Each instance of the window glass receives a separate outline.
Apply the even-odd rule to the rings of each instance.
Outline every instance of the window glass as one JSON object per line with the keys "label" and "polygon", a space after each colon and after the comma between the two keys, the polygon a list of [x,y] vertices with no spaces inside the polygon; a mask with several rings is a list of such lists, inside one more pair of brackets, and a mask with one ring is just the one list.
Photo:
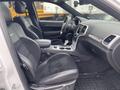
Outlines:
{"label": "window glass", "polygon": [[85,15],[86,15],[87,18],[90,19],[105,20],[110,21],[116,21],[116,19],[112,17],[112,16],[101,10],[90,4],[88,5],[79,5],[77,8],[76,6],[76,10],[80,12]]}
{"label": "window glass", "polygon": [[117,21],[115,18],[105,12],[90,4],[84,5],[79,5],[79,3],[77,7],[74,6],[74,0],[70,0],[72,1],[65,2],[70,6],[71,6],[80,13],[83,14],[86,18],[91,19],[103,20],[112,21]]}
{"label": "window glass", "polygon": [[63,19],[67,16],[65,15],[68,15],[68,13],[60,7],[54,4],[45,2],[34,2],[37,12],[39,18],[43,20],[65,20]]}

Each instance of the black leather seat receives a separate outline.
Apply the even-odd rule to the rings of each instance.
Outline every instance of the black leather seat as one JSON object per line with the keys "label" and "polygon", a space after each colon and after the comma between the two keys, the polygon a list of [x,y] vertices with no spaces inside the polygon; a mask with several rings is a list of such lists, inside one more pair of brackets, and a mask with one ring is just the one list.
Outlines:
{"label": "black leather seat", "polygon": [[35,90],[69,90],[73,90],[74,89],[74,85],[76,80],[78,76],[78,70],[75,63],[74,62],[73,58],[69,55],[64,53],[59,53],[52,56],[45,61],[46,62],[40,63],[41,57],[41,50],[39,45],[38,44],[38,43],[26,36],[22,28],[19,24],[12,22],[12,19],[9,11],[7,7],[2,3],[0,3],[0,12],[4,15],[10,37],[15,47],[17,53],[21,62],[22,66],[22,67],[27,78],[30,84],[32,84],[31,88]]}
{"label": "black leather seat", "polygon": [[[26,35],[32,39],[43,39],[44,37],[42,30],[40,26],[39,22],[34,19],[36,24],[37,25],[34,25],[29,16],[18,16],[14,18],[14,21],[20,24],[22,27]],[[27,8],[25,3],[21,1],[16,1],[14,5],[15,10],[17,13],[22,14],[26,12],[26,8]],[[63,44],[62,41],[63,40],[52,40],[52,45],[59,45]]]}
{"label": "black leather seat", "polygon": [[[35,26],[32,22],[29,16],[16,16],[18,17],[14,17],[14,21],[20,24],[22,27],[26,35],[32,39],[43,39],[43,33],[39,25],[39,22],[36,21],[37,25]],[[26,4],[22,1],[15,1],[14,7],[16,12],[19,14],[27,13],[26,12],[27,8]]]}

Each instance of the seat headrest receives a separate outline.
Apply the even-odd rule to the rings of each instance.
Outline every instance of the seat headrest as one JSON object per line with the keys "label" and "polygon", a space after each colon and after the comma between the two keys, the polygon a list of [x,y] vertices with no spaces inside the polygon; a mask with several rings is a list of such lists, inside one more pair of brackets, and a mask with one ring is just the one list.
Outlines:
{"label": "seat headrest", "polygon": [[12,17],[8,7],[4,4],[5,3],[0,2],[0,6],[1,10],[0,8],[1,11],[0,11],[4,17],[6,22],[8,23],[8,22],[12,21]]}
{"label": "seat headrest", "polygon": [[26,6],[25,2],[21,1],[15,1],[14,7],[16,12],[21,14],[26,12]]}

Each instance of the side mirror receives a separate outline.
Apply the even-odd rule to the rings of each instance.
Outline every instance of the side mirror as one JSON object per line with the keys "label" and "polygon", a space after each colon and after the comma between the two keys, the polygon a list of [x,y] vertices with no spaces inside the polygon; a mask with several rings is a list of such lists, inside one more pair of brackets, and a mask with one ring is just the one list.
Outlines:
{"label": "side mirror", "polygon": [[78,1],[74,1],[74,7],[76,7],[80,4],[79,3]]}

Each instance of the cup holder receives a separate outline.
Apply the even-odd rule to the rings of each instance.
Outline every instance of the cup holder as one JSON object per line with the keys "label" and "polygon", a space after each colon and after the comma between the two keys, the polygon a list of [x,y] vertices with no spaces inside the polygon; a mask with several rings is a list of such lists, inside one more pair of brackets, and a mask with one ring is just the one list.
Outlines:
{"label": "cup holder", "polygon": [[61,50],[66,49],[67,50],[71,50],[71,48],[69,47],[60,47]]}
{"label": "cup holder", "polygon": [[64,47],[60,47],[60,49],[66,49]]}
{"label": "cup holder", "polygon": [[71,48],[69,47],[65,48],[68,50],[71,50]]}
{"label": "cup holder", "polygon": [[54,46],[54,48],[57,48],[57,46]]}
{"label": "cup holder", "polygon": [[57,50],[71,50],[71,47],[59,46],[54,46],[53,48]]}

